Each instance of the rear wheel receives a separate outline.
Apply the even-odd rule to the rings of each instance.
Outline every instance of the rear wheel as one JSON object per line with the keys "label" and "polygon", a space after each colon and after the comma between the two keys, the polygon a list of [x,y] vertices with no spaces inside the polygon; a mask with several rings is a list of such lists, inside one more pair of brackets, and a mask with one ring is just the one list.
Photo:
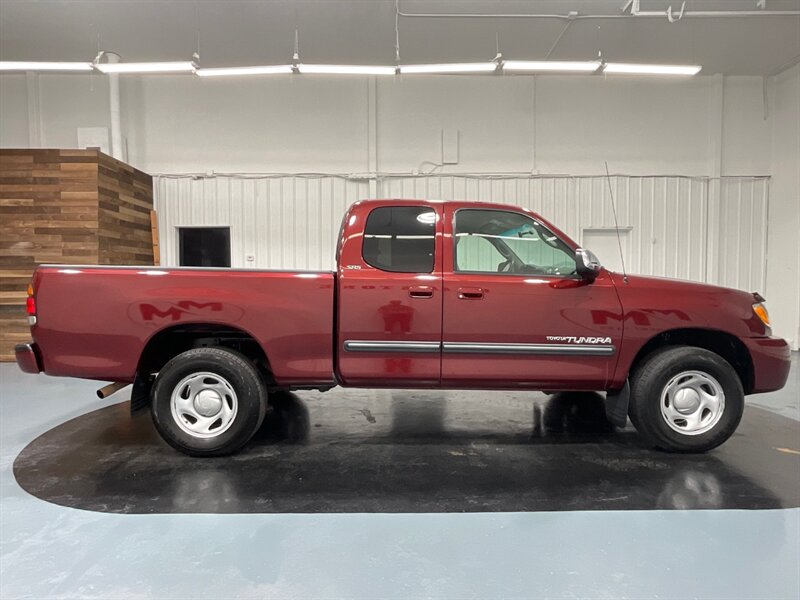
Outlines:
{"label": "rear wheel", "polygon": [[244,355],[226,348],[200,348],[187,351],[175,357],[161,369],[154,385],[152,414],[156,428],[164,440],[179,451],[194,456],[219,456],[234,453],[247,443],[260,426],[266,411],[266,390],[261,377],[255,367]]}
{"label": "rear wheel", "polygon": [[744,407],[744,395],[741,381],[732,366],[717,354],[697,347],[677,346],[658,351],[649,356],[633,375],[631,383],[630,418],[638,432],[653,445],[665,450],[677,452],[705,452],[723,443],[733,434],[741,419]]}

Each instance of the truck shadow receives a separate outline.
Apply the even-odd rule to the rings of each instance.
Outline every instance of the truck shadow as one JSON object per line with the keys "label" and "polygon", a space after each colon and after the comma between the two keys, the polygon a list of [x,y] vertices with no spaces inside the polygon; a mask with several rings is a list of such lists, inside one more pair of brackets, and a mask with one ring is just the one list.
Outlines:
{"label": "truck shadow", "polygon": [[687,509],[762,509],[800,506],[800,481],[785,474],[799,472],[800,456],[782,450],[797,449],[800,423],[750,406],[737,434],[723,446],[705,455],[666,454],[643,446],[633,429],[616,430],[605,418],[603,399],[599,394],[577,393],[551,395],[511,392],[476,392],[336,390],[328,393],[272,394],[270,413],[252,442],[239,454],[228,458],[194,459],[175,452],[159,439],[146,412],[129,417],[128,402],[97,410],[57,426],[27,445],[14,462],[14,474],[23,489],[46,501],[81,509],[118,513],[447,512]]}

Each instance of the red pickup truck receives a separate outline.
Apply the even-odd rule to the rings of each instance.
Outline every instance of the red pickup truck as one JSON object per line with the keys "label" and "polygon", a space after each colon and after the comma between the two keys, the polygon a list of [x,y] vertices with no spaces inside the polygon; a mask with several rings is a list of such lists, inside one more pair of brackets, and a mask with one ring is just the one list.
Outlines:
{"label": "red pickup truck", "polygon": [[760,294],[688,282],[617,274],[602,268],[596,258],[543,218],[523,208],[488,203],[381,200],[355,203],[344,217],[338,241],[336,273],[164,267],[40,266],[33,275],[27,306],[33,342],[16,347],[16,360],[24,372],[132,383],[132,405],[150,405],[155,425],[165,440],[180,451],[197,456],[223,455],[239,450],[262,424],[270,392],[280,389],[329,389],[337,385],[356,387],[607,391],[607,413],[614,424],[624,425],[628,416],[647,442],[670,451],[698,452],[712,449],[731,436],[743,415],[744,395],[781,389],[789,375],[790,353],[787,342],[773,336]]}

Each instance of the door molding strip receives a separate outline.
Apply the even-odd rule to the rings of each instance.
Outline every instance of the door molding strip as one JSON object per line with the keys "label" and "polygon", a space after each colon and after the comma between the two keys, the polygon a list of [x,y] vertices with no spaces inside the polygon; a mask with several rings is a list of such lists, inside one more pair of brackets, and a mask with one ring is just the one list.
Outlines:
{"label": "door molding strip", "polygon": [[464,354],[502,354],[506,355],[513,354],[540,355],[572,355],[611,356],[617,351],[614,345],[551,344],[501,343],[444,342],[443,349],[445,353]]}
{"label": "door molding strip", "polygon": [[441,348],[440,342],[418,341],[370,341],[346,340],[344,343],[344,350],[352,352],[387,352],[438,353]]}
{"label": "door molding strip", "polygon": [[615,354],[617,348],[613,345],[559,344],[494,343],[454,342],[441,343],[426,341],[375,341],[345,340],[343,349],[350,352],[436,353],[441,350],[448,354],[485,354],[524,355],[611,356]]}

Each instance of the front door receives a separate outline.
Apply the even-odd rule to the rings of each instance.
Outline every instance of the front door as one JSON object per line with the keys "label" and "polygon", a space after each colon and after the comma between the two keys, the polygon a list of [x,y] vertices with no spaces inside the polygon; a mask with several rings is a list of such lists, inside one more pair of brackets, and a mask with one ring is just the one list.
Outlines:
{"label": "front door", "polygon": [[[351,218],[364,220],[361,238],[349,237],[343,244],[338,281],[339,322],[338,347],[339,378],[349,386],[401,387],[439,386],[441,370],[442,282],[440,242],[441,217],[433,207],[407,204],[379,206],[364,214],[356,212]],[[355,221],[351,226],[354,232],[362,230],[361,224]]]}
{"label": "front door", "polygon": [[574,251],[547,228],[529,215],[504,209],[464,208],[444,216],[447,227],[443,245],[445,265],[444,282],[442,385],[458,387],[530,387],[540,389],[602,389],[613,372],[622,331],[621,306],[609,274],[605,271],[591,284],[576,276]]}

